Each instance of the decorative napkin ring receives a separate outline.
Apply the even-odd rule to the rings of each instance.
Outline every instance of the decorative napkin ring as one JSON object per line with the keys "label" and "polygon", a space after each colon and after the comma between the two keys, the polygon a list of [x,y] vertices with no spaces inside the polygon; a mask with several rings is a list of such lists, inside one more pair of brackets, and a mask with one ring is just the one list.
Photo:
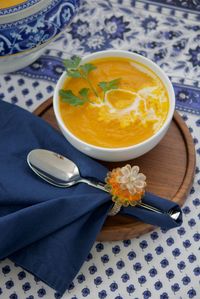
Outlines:
{"label": "decorative napkin ring", "polygon": [[128,207],[129,205],[134,206],[141,202],[141,200],[145,192],[146,182],[146,177],[143,173],[139,173],[139,167],[135,166],[131,167],[128,163],[125,167],[119,168],[114,169],[108,173],[105,180],[106,184],[106,188],[112,196],[112,200],[114,203],[114,205],[110,211],[108,216],[113,216],[117,214],[120,210],[122,206]]}

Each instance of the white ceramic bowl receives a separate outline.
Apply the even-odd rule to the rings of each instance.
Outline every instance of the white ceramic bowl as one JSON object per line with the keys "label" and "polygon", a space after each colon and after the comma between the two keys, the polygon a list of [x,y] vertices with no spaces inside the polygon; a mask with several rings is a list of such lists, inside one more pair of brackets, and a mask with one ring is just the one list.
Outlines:
{"label": "white ceramic bowl", "polygon": [[82,59],[82,63],[86,63],[90,61],[98,58],[109,57],[122,57],[129,58],[137,62],[141,63],[151,69],[160,78],[164,85],[168,93],[169,101],[169,111],[166,119],[163,125],[153,136],[142,142],[138,144],[132,146],[119,148],[107,148],[91,145],[76,137],[73,133],[68,130],[63,121],[59,109],[59,91],[63,86],[64,82],[66,78],[66,72],[63,73],[58,81],[54,92],[53,103],[54,112],[59,126],[63,134],[68,141],[76,148],[80,151],[91,157],[101,160],[108,161],[124,161],[132,159],[140,156],[146,153],[156,146],[164,136],[168,129],[172,119],[174,113],[175,107],[175,96],[173,88],[171,83],[169,79],[159,66],[150,60],[140,55],[131,52],[119,50],[106,50],[108,51],[97,52],[86,56]]}

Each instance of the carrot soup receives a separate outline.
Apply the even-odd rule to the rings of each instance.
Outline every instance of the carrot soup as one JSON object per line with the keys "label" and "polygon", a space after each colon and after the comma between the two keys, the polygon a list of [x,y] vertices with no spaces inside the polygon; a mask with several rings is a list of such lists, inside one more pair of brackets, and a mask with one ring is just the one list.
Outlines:
{"label": "carrot soup", "polygon": [[[157,75],[144,65],[128,58],[114,57],[97,59],[89,62],[94,66],[92,71],[88,72],[89,84],[84,78],[76,77],[66,77],[62,90],[77,96],[81,95],[83,100],[87,93],[87,101],[78,105],[72,105],[63,101],[60,95],[59,107],[62,118],[67,128],[77,137],[83,141],[90,144],[106,148],[120,148],[135,145],[144,141],[154,135],[163,125],[167,117],[169,110],[169,100],[167,91],[164,85]],[[106,89],[106,86],[111,87]]]}
{"label": "carrot soup", "polygon": [[4,1],[1,0],[0,5],[0,9],[8,8],[14,6],[21,4],[25,2],[27,2],[27,0],[4,0],[6,1],[2,0]]}

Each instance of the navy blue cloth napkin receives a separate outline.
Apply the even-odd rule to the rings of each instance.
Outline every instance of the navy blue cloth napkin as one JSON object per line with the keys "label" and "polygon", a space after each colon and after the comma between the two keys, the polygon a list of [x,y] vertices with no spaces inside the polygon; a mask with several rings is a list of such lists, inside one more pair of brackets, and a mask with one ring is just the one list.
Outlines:
{"label": "navy blue cloth napkin", "polygon": [[[29,168],[26,161],[27,153],[36,148],[48,149],[59,153],[74,161],[78,166],[83,177],[93,177],[103,182],[108,170],[100,164],[81,153],[71,146],[62,135],[41,119],[16,106],[0,101],[0,137],[1,142],[0,153],[0,259],[7,257],[35,275],[61,294],[67,289],[85,260],[103,224],[112,205],[109,194],[82,183],[72,187],[64,189],[52,186],[35,175]],[[142,221],[166,228],[171,228],[181,224],[181,218],[176,222],[164,216],[155,215],[143,209],[127,207],[122,209],[121,214],[136,217]],[[160,208],[166,212],[175,207],[180,209],[175,203],[157,197],[151,194],[145,194],[144,201]]]}

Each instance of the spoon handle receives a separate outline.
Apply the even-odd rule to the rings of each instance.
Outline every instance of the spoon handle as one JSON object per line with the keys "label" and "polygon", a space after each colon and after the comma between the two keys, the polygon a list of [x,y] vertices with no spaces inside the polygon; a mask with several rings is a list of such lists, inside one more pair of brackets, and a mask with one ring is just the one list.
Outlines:
{"label": "spoon handle", "polygon": [[99,189],[108,193],[110,192],[105,188],[105,184],[99,181],[96,181],[92,179],[80,178],[79,182],[84,183],[85,183],[91,186]]}

